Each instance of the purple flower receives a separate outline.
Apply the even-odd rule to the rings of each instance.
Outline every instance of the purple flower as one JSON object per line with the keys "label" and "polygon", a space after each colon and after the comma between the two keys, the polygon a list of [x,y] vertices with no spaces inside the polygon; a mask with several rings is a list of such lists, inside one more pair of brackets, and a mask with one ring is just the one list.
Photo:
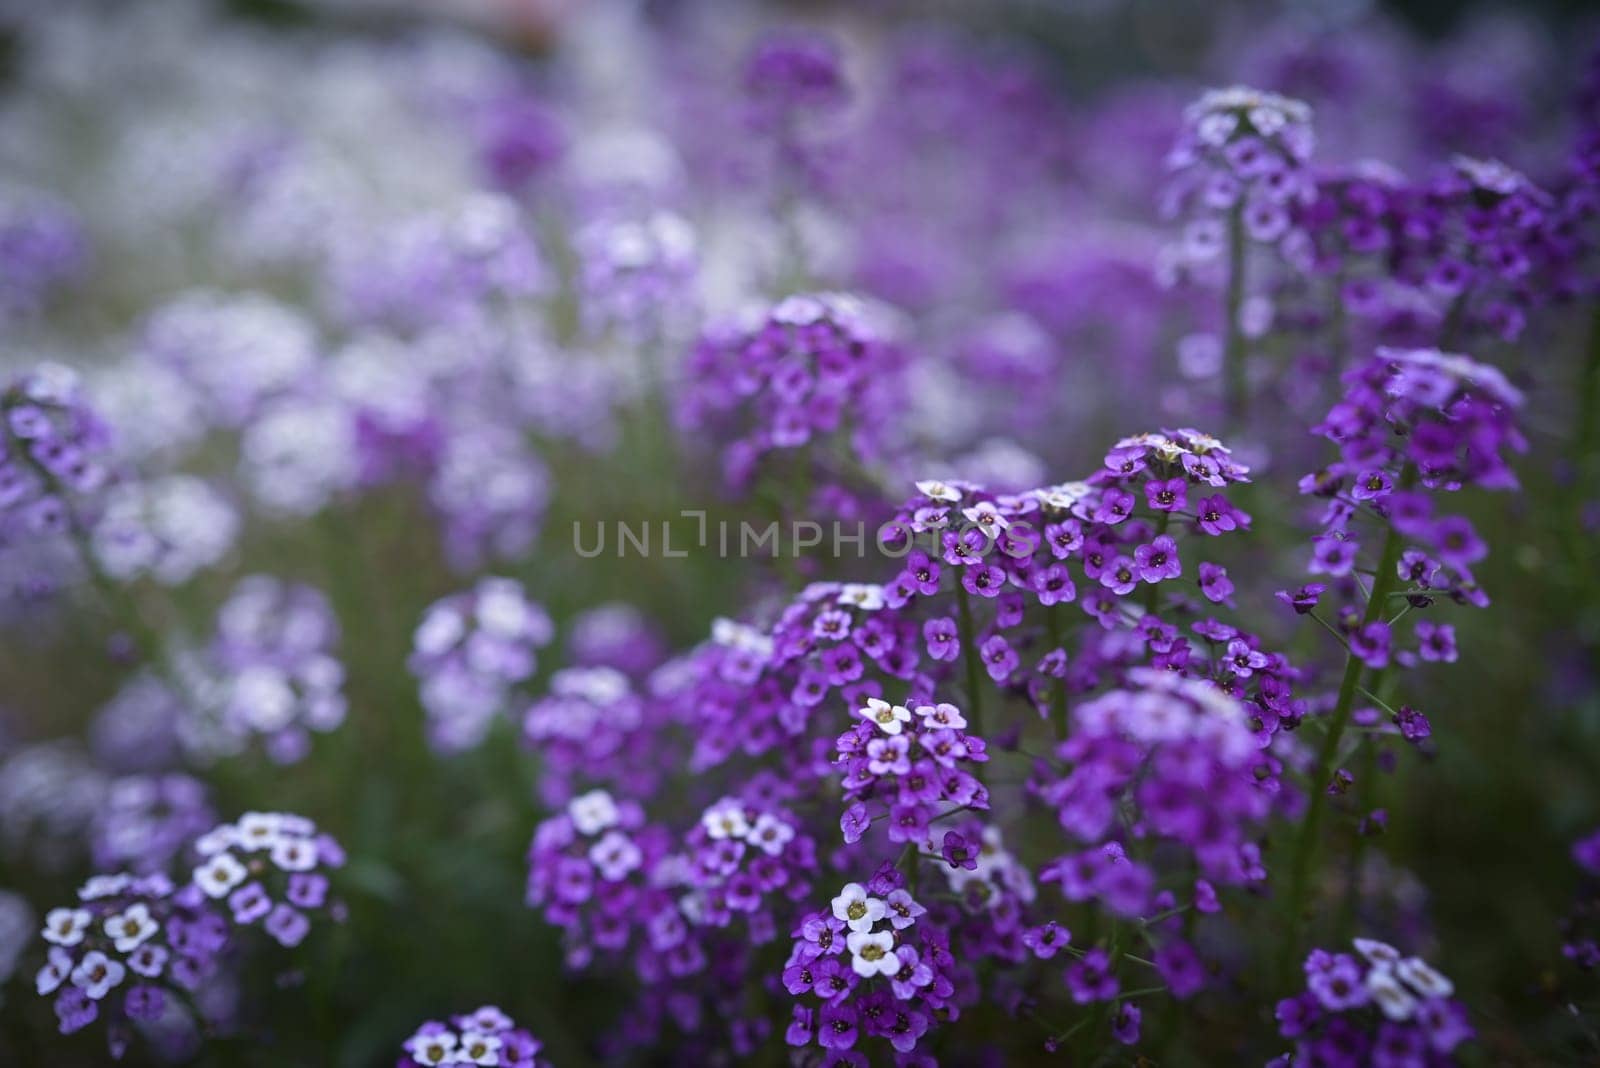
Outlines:
{"label": "purple flower", "polygon": [[1453,663],[1458,659],[1454,627],[1448,624],[1437,624],[1427,621],[1419,621],[1415,627],[1415,634],[1419,644],[1418,653],[1423,661]]}
{"label": "purple flower", "polygon": [[1405,740],[1414,744],[1423,743],[1431,734],[1431,727],[1425,714],[1414,708],[1402,705],[1394,715],[1394,720]]}
{"label": "purple flower", "polygon": [[1124,1000],[1118,1003],[1116,1012],[1112,1021],[1112,1034],[1117,1041],[1125,1045],[1136,1045],[1140,1038],[1141,1010],[1133,1002]]}
{"label": "purple flower", "polygon": [[1119,992],[1120,984],[1110,968],[1110,959],[1104,950],[1095,947],[1066,969],[1065,978],[1072,1001],[1080,1005],[1112,999]]}
{"label": "purple flower", "polygon": [[954,620],[946,616],[927,620],[923,626],[923,633],[929,657],[937,661],[947,662],[956,660],[960,654],[960,645],[959,630]]}
{"label": "purple flower", "polygon": [[1383,668],[1389,664],[1391,641],[1391,631],[1388,624],[1380,620],[1365,624],[1352,633],[1349,640],[1351,654],[1373,668]]}
{"label": "purple flower", "polygon": [[948,865],[953,869],[960,869],[975,871],[977,866],[977,851],[970,846],[964,835],[956,831],[947,831],[943,837],[941,845],[941,854]]}
{"label": "purple flower", "polygon": [[1163,535],[1154,539],[1151,543],[1138,546],[1135,550],[1135,562],[1140,578],[1147,583],[1156,583],[1166,579],[1178,578],[1182,573],[1175,540],[1169,535]]}
{"label": "purple flower", "polygon": [[1149,507],[1158,511],[1181,511],[1187,504],[1187,480],[1181,477],[1166,480],[1151,480],[1144,483],[1144,490]]}
{"label": "purple flower", "polygon": [[981,646],[982,658],[988,673],[994,681],[1003,683],[1017,667],[1020,661],[1019,656],[1002,635],[996,634],[985,640]]}
{"label": "purple flower", "polygon": [[1227,603],[1234,591],[1234,586],[1224,567],[1210,562],[1202,562],[1199,566],[1199,585],[1203,595],[1212,603]]}

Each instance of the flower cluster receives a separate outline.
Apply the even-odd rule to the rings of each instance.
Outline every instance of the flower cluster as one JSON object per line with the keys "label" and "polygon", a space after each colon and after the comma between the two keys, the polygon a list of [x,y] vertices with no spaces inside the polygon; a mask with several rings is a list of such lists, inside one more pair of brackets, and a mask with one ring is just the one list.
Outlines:
{"label": "flower cluster", "polygon": [[99,415],[84,399],[76,373],[60,365],[46,364],[27,372],[0,389],[0,524],[4,525],[7,542],[26,535],[58,535],[84,520],[73,512],[73,500],[98,492],[111,479],[106,455],[111,434]]}
{"label": "flower cluster", "polygon": [[309,752],[311,734],[333,731],[345,721],[344,668],[336,656],[340,628],[327,598],[315,588],[258,574],[241,580],[220,610],[209,661],[221,675],[220,716],[224,734],[243,741],[261,735],[271,759],[284,764],[299,761]]}
{"label": "flower cluster", "polygon": [[544,776],[539,789],[548,802],[559,807],[574,795],[576,782],[612,783],[624,779],[640,798],[653,794],[652,784],[661,774],[649,758],[659,753],[659,736],[644,730],[644,703],[634,692],[627,676],[610,667],[569,667],[552,674],[547,694],[531,703],[522,716],[522,743],[540,756]]}
{"label": "flower cluster", "polygon": [[495,1006],[484,1006],[471,1013],[454,1016],[449,1022],[427,1021],[404,1044],[405,1053],[397,1063],[397,1068],[431,1068],[442,1065],[470,1065],[494,1068],[539,1068],[547,1063],[539,1058],[542,1043]]}
{"label": "flower cluster", "polygon": [[697,343],[686,366],[687,379],[679,403],[679,424],[686,432],[707,435],[721,448],[724,478],[734,489],[749,490],[766,464],[780,476],[787,474],[782,457],[791,450],[807,449],[798,478],[812,477],[811,486],[842,482],[856,464],[881,462],[900,444],[899,391],[905,360],[886,308],[843,294],[822,293],[789,297],[755,319],[710,329]]}
{"label": "flower cluster", "polygon": [[122,483],[111,488],[93,528],[93,546],[101,566],[112,577],[125,582],[146,575],[164,585],[182,585],[198,572],[217,564],[234,546],[240,524],[236,509],[205,481],[188,475],[176,475],[154,480]]}
{"label": "flower cluster", "polygon": [[619,802],[602,789],[575,796],[563,811],[538,824],[528,853],[527,905],[542,909],[546,921],[564,932],[568,965],[584,967],[597,953],[621,957],[632,943],[636,967],[645,977],[686,976],[705,967],[700,943],[684,936],[685,926],[673,898],[657,873],[671,851],[671,839],[664,829],[647,824],[641,807],[630,799]]}
{"label": "flower cluster", "polygon": [[[1302,492],[1329,499],[1309,570],[1338,579],[1354,571],[1362,545],[1359,521],[1374,516],[1408,548],[1379,565],[1396,573],[1377,576],[1384,591],[1398,577],[1402,590],[1426,601],[1439,594],[1477,605],[1488,603],[1470,569],[1487,554],[1487,547],[1464,516],[1435,514],[1435,495],[1473,485],[1494,491],[1516,488],[1517,480],[1507,463],[1507,453],[1527,448],[1515,418],[1523,397],[1496,369],[1461,356],[1430,350],[1383,350],[1345,376],[1347,392],[1315,430],[1339,446],[1340,459],[1301,480]],[[1389,654],[1389,624],[1381,619],[1368,620],[1353,639],[1368,665],[1383,666]]]}
{"label": "flower cluster", "polygon": [[195,993],[215,972],[228,942],[228,925],[196,885],[177,887],[164,873],[143,876],[107,875],[92,877],[79,891],[77,905],[53,909],[46,915],[42,934],[49,947],[46,963],[35,978],[38,994],[52,997],[62,1033],[73,1033],[103,1018],[113,1054],[119,1056],[130,1040],[133,1027],[160,1019],[170,1010],[185,1014],[196,1010]]}
{"label": "flower cluster", "polygon": [[241,927],[259,924],[272,939],[284,947],[298,946],[311,931],[313,919],[321,913],[342,921],[344,907],[331,894],[329,872],[345,864],[345,853],[329,834],[319,832],[314,822],[292,813],[246,813],[236,822],[217,826],[196,840],[193,847],[200,860],[193,870],[193,885],[209,900],[226,904],[233,923]]}
{"label": "flower cluster", "polygon": [[537,651],[553,640],[553,627],[543,608],[528,599],[520,583],[506,578],[484,577],[470,590],[447,597],[429,607],[416,631],[409,666],[420,682],[422,702],[429,718],[429,738],[440,751],[451,752],[473,748],[483,740],[495,717],[507,711],[513,689],[531,678],[537,669]]}
{"label": "flower cluster", "polygon": [[836,744],[847,806],[840,822],[846,843],[858,842],[875,818],[888,819],[888,840],[897,843],[923,843],[929,838],[931,821],[961,809],[987,809],[988,791],[969,768],[989,760],[984,740],[966,732],[967,720],[954,705],[910,700],[904,706],[871,696],[856,713],[863,721],[840,735]]}
{"label": "flower cluster", "polygon": [[1306,992],[1279,1002],[1276,1011],[1280,1036],[1296,1041],[1295,1052],[1273,1062],[1282,1068],[1291,1064],[1364,1065],[1393,1066],[1438,1064],[1473,1034],[1464,1006],[1452,999],[1454,984],[1418,957],[1407,957],[1385,942],[1356,938],[1356,955],[1314,949],[1305,961]]}
{"label": "flower cluster", "polygon": [[1130,669],[1128,683],[1138,688],[1111,692],[1075,707],[1072,733],[1056,750],[1067,771],[1045,774],[1034,786],[1040,799],[1055,810],[1063,831],[1090,848],[1056,860],[1040,878],[1058,883],[1068,901],[1096,900],[1123,917],[1149,914],[1159,875],[1152,866],[1159,846],[1181,848],[1202,880],[1229,885],[1252,883],[1265,877],[1255,834],[1272,808],[1271,763],[1259,746],[1243,705],[1212,683],[1151,668]]}
{"label": "flower cluster", "polygon": [[97,871],[163,872],[190,842],[217,823],[205,783],[182,773],[169,773],[158,775],[136,775],[114,780],[108,788],[104,803],[96,813],[91,831],[93,860]]}
{"label": "flower cluster", "polygon": [[926,917],[928,910],[907,891],[903,874],[887,865],[866,884],[847,883],[826,909],[805,916],[794,931],[794,943],[783,974],[784,986],[794,997],[807,999],[796,1005],[785,1039],[793,1047],[819,1046],[835,1062],[865,1067],[869,1057],[858,1048],[866,1038],[882,1039],[900,1055],[911,1054],[926,1034],[939,1022],[957,1016],[966,997],[970,997],[970,973],[954,956],[947,932]]}
{"label": "flower cluster", "polygon": [[1175,251],[1174,266],[1187,269],[1215,261],[1235,242],[1246,236],[1252,241],[1278,247],[1291,262],[1306,260],[1307,234],[1295,224],[1295,208],[1313,197],[1316,190],[1307,165],[1314,144],[1309,106],[1298,100],[1243,87],[1207,91],[1186,110],[1181,135],[1166,160],[1171,176],[1163,204],[1168,215],[1190,217],[1180,247]]}
{"label": "flower cluster", "polygon": [[81,277],[90,258],[88,241],[81,222],[68,206],[52,198],[10,189],[0,190],[0,261],[4,266],[0,288],[0,319],[10,321],[36,314],[55,294]]}
{"label": "flower cluster", "polygon": [[707,808],[685,839],[685,892],[677,905],[692,927],[726,928],[736,919],[742,920],[749,944],[762,945],[778,937],[780,919],[788,919],[788,906],[807,897],[818,865],[816,844],[793,813],[779,806],[726,797]]}

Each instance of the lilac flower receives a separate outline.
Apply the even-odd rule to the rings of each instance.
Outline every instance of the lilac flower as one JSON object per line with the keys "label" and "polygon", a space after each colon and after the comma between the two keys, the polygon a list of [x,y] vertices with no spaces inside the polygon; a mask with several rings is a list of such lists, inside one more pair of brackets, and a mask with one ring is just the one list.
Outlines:
{"label": "lilac flower", "polygon": [[483,739],[496,715],[505,710],[515,686],[529,679],[537,668],[537,650],[552,641],[553,629],[543,609],[527,599],[520,583],[504,578],[484,578],[471,590],[443,599],[429,608],[416,632],[409,667],[421,681],[422,700],[429,717],[430,738],[439,749],[448,752],[474,747]]}
{"label": "lilac flower", "polygon": [[1305,961],[1307,993],[1279,1002],[1276,1012],[1281,1037],[1296,1040],[1296,1057],[1349,1055],[1351,1050],[1377,1049],[1372,1063],[1389,1063],[1389,1054],[1400,1058],[1391,1063],[1424,1063],[1430,1052],[1444,1057],[1473,1035],[1462,1006],[1451,999],[1454,985],[1419,959],[1405,957],[1386,943],[1357,938],[1357,955],[1313,950]]}
{"label": "lilac flower", "polygon": [[548,1063],[538,1056],[543,1045],[526,1030],[518,1027],[505,1013],[493,1006],[485,1006],[472,1013],[452,1017],[448,1023],[432,1021],[423,1024],[403,1045],[404,1051],[395,1068],[430,1068],[437,1065],[496,1065],[505,1068],[540,1068]]}
{"label": "lilac flower", "polygon": [[237,822],[218,825],[199,838],[193,847],[201,862],[194,868],[191,885],[198,894],[214,901],[226,900],[234,924],[247,927],[266,919],[265,932],[281,945],[293,947],[306,937],[311,922],[307,912],[322,912],[337,920],[342,918],[342,905],[326,899],[326,872],[342,867],[346,859],[343,850],[328,834],[320,833],[311,821],[292,813],[245,813]]}
{"label": "lilac flower", "polygon": [[62,1033],[77,1031],[98,1019],[105,1019],[109,1042],[115,1054],[128,1021],[147,1021],[161,1015],[171,995],[181,995],[185,1004],[197,1004],[191,994],[215,973],[228,943],[227,924],[195,886],[179,888],[164,874],[137,876],[120,874],[94,877],[80,889],[78,906],[52,910],[46,917],[43,935],[52,948],[34,983],[40,996],[52,997]]}
{"label": "lilac flower", "polygon": [[340,629],[325,595],[312,587],[288,583],[266,576],[250,576],[241,581],[219,612],[209,663],[218,673],[220,737],[210,744],[222,749],[243,744],[256,735],[263,736],[269,756],[279,763],[294,763],[309,752],[311,734],[330,732],[343,724],[347,708],[343,666],[336,657]]}

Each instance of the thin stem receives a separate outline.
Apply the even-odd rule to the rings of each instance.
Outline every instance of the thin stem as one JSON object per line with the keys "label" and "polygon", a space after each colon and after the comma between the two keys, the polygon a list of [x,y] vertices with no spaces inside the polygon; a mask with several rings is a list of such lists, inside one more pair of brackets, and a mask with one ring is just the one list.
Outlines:
{"label": "thin stem", "polygon": [[1585,362],[1579,384],[1578,417],[1575,438],[1577,464],[1581,471],[1594,459],[1593,454],[1600,445],[1600,301],[1592,309]]}
{"label": "thin stem", "polygon": [[980,682],[980,663],[981,655],[976,643],[970,596],[964,585],[958,579],[956,586],[961,641],[963,646],[968,706],[967,717],[972,726],[972,732],[980,737],[985,736],[982,718]]}
{"label": "thin stem", "polygon": [[1229,427],[1236,432],[1242,428],[1247,412],[1246,344],[1240,321],[1245,289],[1245,241],[1242,204],[1236,204],[1229,213],[1227,231],[1228,271],[1225,296],[1224,351],[1224,410]]}
{"label": "thin stem", "polygon": [[[1144,592],[1144,607],[1147,613],[1153,614],[1157,606],[1160,590],[1160,582],[1149,583]],[[1157,521],[1152,540],[1159,538],[1167,532],[1171,518],[1171,512],[1163,511]]]}
{"label": "thin stem", "polygon": [[[1069,712],[1066,680],[1064,676],[1054,679],[1054,719],[1058,738],[1065,739],[1069,732]],[[1064,649],[1062,638],[1058,604],[1051,604],[1047,609],[1046,614],[1049,639],[1053,649]]]}
{"label": "thin stem", "polygon": [[[1328,787],[1341,741],[1349,722],[1364,664],[1353,652],[1347,655],[1345,668],[1329,729],[1320,746],[1309,782],[1310,792],[1308,808],[1295,841],[1291,861],[1288,904],[1288,936],[1284,940],[1280,974],[1286,982],[1299,952],[1307,892],[1318,849],[1320,828],[1327,804]],[[1378,567],[1374,575],[1372,594],[1364,611],[1363,624],[1371,624],[1381,615],[1390,589],[1398,579],[1397,564],[1403,548],[1403,538],[1391,527],[1387,533]],[[1399,481],[1402,489],[1410,488],[1416,477],[1415,465],[1407,463]]]}

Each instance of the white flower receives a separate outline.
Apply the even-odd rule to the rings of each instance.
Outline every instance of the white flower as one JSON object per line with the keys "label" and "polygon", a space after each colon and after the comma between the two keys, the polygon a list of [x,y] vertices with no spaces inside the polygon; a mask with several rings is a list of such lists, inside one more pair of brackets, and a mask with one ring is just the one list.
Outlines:
{"label": "white flower", "polygon": [[852,605],[863,611],[878,611],[886,605],[883,586],[876,584],[848,583],[843,585],[837,599],[840,604]]}
{"label": "white flower", "polygon": [[302,837],[283,836],[271,847],[271,859],[279,869],[292,872],[309,871],[317,866],[317,851],[313,843]]}
{"label": "white flower", "polygon": [[220,899],[242,883],[248,875],[247,869],[230,853],[219,853],[196,869],[193,875],[194,881],[209,898]]}
{"label": "white flower", "polygon": [[453,1062],[457,1038],[455,1034],[446,1031],[434,1034],[414,1036],[406,1042],[405,1047],[409,1054],[420,1064],[426,1066],[434,1066]]}
{"label": "white flower", "polygon": [[874,923],[886,914],[886,906],[882,900],[868,896],[864,887],[857,883],[849,883],[843,887],[839,895],[832,899],[831,906],[833,916],[842,921],[853,931],[860,932],[870,931]]}
{"label": "white flower", "polygon": [[1399,962],[1394,969],[1398,977],[1425,998],[1450,997],[1454,992],[1454,987],[1451,981],[1419,958],[1412,957]]}
{"label": "white flower", "polygon": [[869,698],[866,707],[858,710],[857,715],[876,725],[887,735],[897,735],[901,733],[904,724],[910,721],[912,712],[904,706],[891,704],[878,698]]}
{"label": "white flower", "polygon": [[223,851],[237,844],[236,828],[231,824],[221,824],[203,835],[195,841],[194,848],[199,855],[208,857]]}
{"label": "white flower", "polygon": [[275,814],[250,812],[243,815],[237,823],[237,843],[244,850],[253,852],[271,848],[278,841],[282,820]]}
{"label": "white flower", "polygon": [[81,900],[88,901],[113,896],[122,892],[128,887],[131,881],[130,877],[124,874],[98,875],[90,878],[81,888],[78,895]]}
{"label": "white flower", "polygon": [[465,623],[460,613],[454,606],[436,605],[429,610],[415,632],[413,640],[414,647],[421,655],[430,657],[441,655],[456,645],[466,633]]}
{"label": "white flower", "polygon": [[36,984],[38,995],[44,996],[54,992],[65,980],[73,968],[72,957],[60,948],[52,948],[49,952],[47,963],[36,975]]}
{"label": "white flower", "polygon": [[107,936],[113,939],[116,950],[123,954],[129,954],[159,931],[159,925],[151,916],[147,905],[140,902],[129,906],[123,913],[108,918],[104,923],[104,929]]}
{"label": "white flower", "polygon": [[714,805],[703,814],[701,823],[712,840],[730,839],[743,839],[749,834],[751,827],[745,815],[742,805],[732,800],[724,800]]}
{"label": "white flower", "polygon": [[963,515],[972,523],[986,530],[992,538],[995,531],[1005,529],[1010,525],[1008,520],[996,507],[991,501],[981,501],[974,507],[963,509]]}
{"label": "white flower", "polygon": [[476,1031],[467,1031],[462,1035],[460,1047],[455,1056],[455,1063],[485,1066],[494,1066],[500,1063],[499,1053],[503,1040],[495,1036]]}
{"label": "white flower", "polygon": [[605,790],[596,789],[574,798],[568,803],[568,814],[576,831],[585,836],[592,836],[617,825],[620,819],[620,813],[612,796]]}
{"label": "white flower", "polygon": [[959,501],[962,495],[960,491],[937,480],[916,481],[915,486],[919,493],[933,500],[951,502]]}
{"label": "white flower", "polygon": [[1374,966],[1392,966],[1400,962],[1401,954],[1393,946],[1380,941],[1361,938],[1357,938],[1353,940],[1354,947]]}
{"label": "white flower", "polygon": [[73,946],[82,941],[85,932],[91,921],[91,915],[87,910],[77,909],[57,908],[47,914],[42,934],[46,940],[60,946]]}
{"label": "white flower", "polygon": [[1417,1000],[1399,982],[1395,975],[1389,968],[1380,966],[1370,970],[1364,980],[1365,988],[1384,1014],[1391,1020],[1405,1020],[1411,1017],[1417,1006]]}
{"label": "white flower", "polygon": [[97,950],[87,953],[71,975],[72,982],[83,990],[90,999],[98,1001],[104,998],[110,991],[121,983],[126,974],[126,968],[119,962],[110,959],[102,952]]}
{"label": "white flower", "polygon": [[792,826],[770,814],[763,813],[746,835],[746,840],[772,856],[780,855],[789,841],[794,838],[795,832]]}
{"label": "white flower", "polygon": [[879,932],[875,934],[857,930],[847,935],[847,945],[852,955],[852,969],[861,977],[868,978],[876,974],[894,976],[900,969],[901,961],[894,952],[894,935],[888,931]]}
{"label": "white flower", "polygon": [[614,829],[608,832],[589,849],[588,858],[604,878],[609,881],[620,881],[642,864],[642,852],[628,836]]}

